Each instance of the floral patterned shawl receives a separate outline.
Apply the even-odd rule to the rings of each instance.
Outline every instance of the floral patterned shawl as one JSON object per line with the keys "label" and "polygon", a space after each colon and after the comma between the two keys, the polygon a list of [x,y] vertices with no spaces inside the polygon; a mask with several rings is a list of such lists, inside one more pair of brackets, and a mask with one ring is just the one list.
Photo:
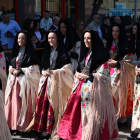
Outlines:
{"label": "floral patterned shawl", "polygon": [[[18,79],[20,86],[20,92],[19,94],[22,100],[22,104],[21,111],[19,117],[18,124],[19,122],[21,127],[24,124],[26,112],[28,108],[28,98],[29,96],[24,93],[26,93],[25,91],[27,91],[27,93],[28,94],[30,90],[31,92],[32,107],[32,111],[34,114],[35,108],[35,104],[36,100],[34,94],[37,93],[38,87],[39,85],[40,73],[38,65],[32,65],[34,66],[30,66],[25,68],[21,68],[21,69],[24,74],[20,74],[20,75],[16,77],[10,73],[9,74],[6,88],[5,95],[5,104],[7,104],[8,98],[9,97],[14,84],[15,78],[19,78]],[[11,67],[10,65],[9,70]]]}
{"label": "floral patterned shawl", "polygon": [[[121,110],[125,111],[127,98],[128,88],[129,90],[129,85],[130,83],[131,94],[131,98],[133,97],[134,83],[135,78],[134,77],[135,73],[134,72],[134,67],[133,54],[126,54],[123,59],[119,61],[120,63],[120,68],[114,67],[109,67],[107,63],[107,62],[102,65],[98,70],[100,76],[102,80],[108,89],[110,93],[114,98],[119,106],[116,106],[116,112],[119,117]],[[110,58],[114,57],[113,56],[113,53],[116,47],[117,46],[112,45],[110,51]],[[125,101],[120,101],[123,100],[125,96]],[[122,105],[120,104],[121,102],[122,104]]]}
{"label": "floral patterned shawl", "polygon": [[[3,52],[0,52],[0,77],[2,84],[2,90],[4,94],[5,92],[7,80],[6,65],[6,61],[5,56]],[[5,98],[5,93],[4,96]]]}
{"label": "floral patterned shawl", "polygon": [[4,106],[3,97],[3,93],[0,89],[0,140],[12,140],[11,134],[10,133],[9,128],[7,124],[7,122],[5,116]]}

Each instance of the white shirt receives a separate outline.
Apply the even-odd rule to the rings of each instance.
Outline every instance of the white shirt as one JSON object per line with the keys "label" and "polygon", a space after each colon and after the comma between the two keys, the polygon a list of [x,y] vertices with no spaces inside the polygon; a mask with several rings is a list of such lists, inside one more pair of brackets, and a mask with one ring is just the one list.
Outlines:
{"label": "white shirt", "polygon": [[40,31],[36,32],[35,33],[39,41],[41,40],[41,36]]}

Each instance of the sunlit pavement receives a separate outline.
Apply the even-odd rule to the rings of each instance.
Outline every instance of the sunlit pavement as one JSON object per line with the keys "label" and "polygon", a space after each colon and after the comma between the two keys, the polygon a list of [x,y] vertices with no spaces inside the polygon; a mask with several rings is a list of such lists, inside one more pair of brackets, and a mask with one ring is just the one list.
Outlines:
{"label": "sunlit pavement", "polygon": [[[118,138],[112,140],[127,140],[127,137],[130,136],[131,132],[131,117],[128,117],[128,126],[124,126],[119,129],[119,134]],[[31,133],[22,134],[18,136],[12,136],[13,138],[13,140],[35,140],[36,136],[36,133],[35,132],[31,132]],[[137,140],[140,140],[140,133],[139,135]]]}

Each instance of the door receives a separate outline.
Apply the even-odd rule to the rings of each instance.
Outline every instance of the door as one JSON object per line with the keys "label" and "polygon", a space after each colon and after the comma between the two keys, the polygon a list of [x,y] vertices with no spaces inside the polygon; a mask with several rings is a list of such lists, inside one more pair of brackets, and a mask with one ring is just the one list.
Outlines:
{"label": "door", "polygon": [[45,11],[46,10],[50,11],[51,17],[55,16],[53,15],[57,15],[61,18],[64,19],[70,19],[74,20],[78,18],[78,0],[41,0],[43,1],[39,0],[35,0],[37,1],[41,1],[42,2],[40,7],[41,7],[42,14],[41,12],[41,14],[43,18],[43,14]]}

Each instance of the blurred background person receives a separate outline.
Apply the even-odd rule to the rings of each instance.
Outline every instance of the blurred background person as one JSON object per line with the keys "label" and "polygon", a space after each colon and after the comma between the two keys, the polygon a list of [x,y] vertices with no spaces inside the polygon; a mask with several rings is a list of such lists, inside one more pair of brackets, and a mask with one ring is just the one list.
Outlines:
{"label": "blurred background person", "polygon": [[28,18],[24,20],[23,28],[22,29],[27,31],[28,32],[32,42],[34,46],[35,49],[36,47],[36,43],[38,43],[38,40],[36,36],[34,31],[33,30],[34,23],[32,19],[30,18]]}
{"label": "blurred background person", "polygon": [[49,30],[58,30],[58,27],[60,19],[58,16],[55,16],[52,18],[53,24],[50,28]]}
{"label": "blurred background person", "polygon": [[2,17],[2,15],[5,10],[5,8],[3,7],[1,8],[0,17]]}
{"label": "blurred background person", "polygon": [[109,40],[109,31],[110,21],[110,17],[103,17],[103,23],[101,27],[102,35],[103,35],[103,39],[108,40]]}
{"label": "blurred background person", "polygon": [[102,39],[102,34],[99,23],[100,19],[100,15],[98,13],[94,13],[96,14],[93,14],[93,19],[91,23],[85,28],[87,29],[97,31],[100,38]]}
{"label": "blurred background person", "polygon": [[81,40],[82,38],[83,32],[84,24],[82,20],[78,19],[76,22],[76,26],[77,30],[76,31],[78,35],[80,38]]}
{"label": "blurred background person", "polygon": [[[13,48],[13,46],[16,34],[17,34],[17,31],[21,30],[21,29],[17,22],[13,20],[10,20],[10,16],[8,12],[3,12],[2,16],[3,20],[0,24],[0,32],[1,44],[4,51],[6,51]],[[9,62],[11,58],[11,53],[6,53],[6,55],[5,53],[6,57],[8,57]]]}
{"label": "blurred background person", "polygon": [[[34,32],[37,39],[38,40],[36,44],[36,48],[44,48],[44,45],[46,37],[46,33],[44,29],[39,27],[41,26],[40,25],[39,20],[34,20],[33,29]],[[40,64],[42,59],[43,53],[43,49],[41,50],[37,50],[37,55],[39,59]]]}
{"label": "blurred background person", "polygon": [[48,31],[53,24],[52,19],[50,17],[50,13],[47,9],[44,13],[44,18],[41,19],[40,24],[40,28],[44,28],[45,31]]}

